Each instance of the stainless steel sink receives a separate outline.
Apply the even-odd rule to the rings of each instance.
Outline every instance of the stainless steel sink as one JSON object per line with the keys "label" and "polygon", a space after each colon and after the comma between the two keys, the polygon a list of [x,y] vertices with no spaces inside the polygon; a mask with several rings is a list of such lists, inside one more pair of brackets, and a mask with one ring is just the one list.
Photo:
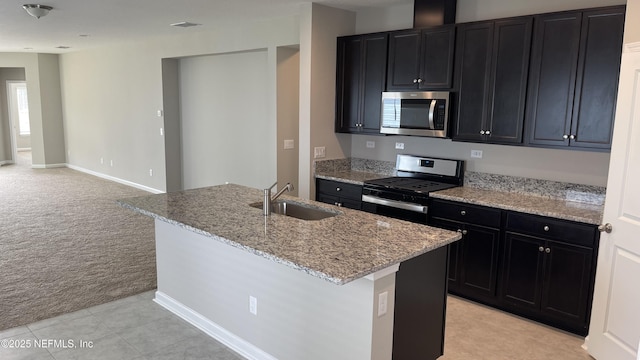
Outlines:
{"label": "stainless steel sink", "polygon": [[[304,220],[319,220],[335,216],[341,214],[337,212],[332,211],[314,207],[305,204],[284,200],[279,200],[271,203],[271,212],[276,214],[288,216]],[[263,208],[263,202],[251,203],[250,206],[261,209]]]}

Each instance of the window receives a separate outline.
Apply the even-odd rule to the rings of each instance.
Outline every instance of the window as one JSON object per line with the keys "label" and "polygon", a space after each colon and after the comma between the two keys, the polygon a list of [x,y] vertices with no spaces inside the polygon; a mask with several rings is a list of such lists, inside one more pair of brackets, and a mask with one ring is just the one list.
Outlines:
{"label": "window", "polygon": [[25,136],[30,134],[30,125],[29,116],[28,101],[26,84],[22,83],[20,84],[16,84],[15,89],[18,108],[18,116],[19,134]]}

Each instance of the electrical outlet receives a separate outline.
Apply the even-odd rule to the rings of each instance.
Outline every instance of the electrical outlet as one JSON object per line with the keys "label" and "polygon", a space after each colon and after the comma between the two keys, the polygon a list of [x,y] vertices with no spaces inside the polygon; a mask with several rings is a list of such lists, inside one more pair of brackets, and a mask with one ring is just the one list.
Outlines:
{"label": "electrical outlet", "polygon": [[366,148],[375,148],[375,141],[367,141],[366,144]]}
{"label": "electrical outlet", "polygon": [[114,165],[114,161],[112,160],[110,160],[110,166],[113,167]]}
{"label": "electrical outlet", "polygon": [[164,131],[162,127],[160,129],[160,136],[164,136]]}
{"label": "electrical outlet", "polygon": [[157,115],[158,117],[162,117],[163,115],[163,110],[157,110]]}
{"label": "electrical outlet", "polygon": [[404,143],[398,142],[396,142],[395,145],[395,149],[399,149],[403,150],[404,148]]}
{"label": "electrical outlet", "polygon": [[470,153],[471,158],[482,158],[483,156],[483,151],[481,150],[471,150],[471,155]]}
{"label": "electrical outlet", "polygon": [[249,296],[249,309],[250,313],[257,316],[257,298],[253,296]]}
{"label": "electrical outlet", "polygon": [[387,313],[388,299],[388,291],[386,291],[379,294],[378,303],[378,317],[380,317],[386,314]]}
{"label": "electrical outlet", "polygon": [[294,149],[294,140],[292,139],[288,139],[290,140],[284,140],[284,149]]}
{"label": "electrical outlet", "polygon": [[153,175],[153,169],[149,169],[149,176],[152,177]]}
{"label": "electrical outlet", "polygon": [[326,156],[325,151],[325,147],[315,147],[314,150],[314,158],[323,158]]}
{"label": "electrical outlet", "polygon": [[104,164],[104,160],[102,156],[100,159],[100,164]]}

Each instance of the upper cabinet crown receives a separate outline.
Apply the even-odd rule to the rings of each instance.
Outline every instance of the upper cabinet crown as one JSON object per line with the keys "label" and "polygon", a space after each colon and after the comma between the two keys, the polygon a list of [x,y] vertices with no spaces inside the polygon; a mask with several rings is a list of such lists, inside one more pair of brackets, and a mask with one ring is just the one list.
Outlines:
{"label": "upper cabinet crown", "polygon": [[531,60],[531,73],[529,81],[526,121],[528,125],[528,143],[535,146],[610,149],[617,92],[623,35],[625,10],[625,6],[620,6],[593,10],[536,15]]}
{"label": "upper cabinet crown", "polygon": [[453,65],[455,30],[454,25],[446,25],[431,28],[390,32],[388,59],[387,82],[386,91],[391,91],[425,89],[447,89],[451,88]]}
{"label": "upper cabinet crown", "polygon": [[527,80],[532,27],[532,17],[525,17],[463,24],[459,25],[456,42],[455,87],[458,93],[456,111],[457,119],[452,136],[453,140],[514,144],[522,143]]}

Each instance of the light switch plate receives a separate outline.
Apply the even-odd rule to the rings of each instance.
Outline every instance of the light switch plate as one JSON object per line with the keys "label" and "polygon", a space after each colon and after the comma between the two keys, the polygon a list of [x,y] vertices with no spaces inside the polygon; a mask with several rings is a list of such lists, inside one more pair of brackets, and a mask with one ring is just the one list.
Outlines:
{"label": "light switch plate", "polygon": [[375,148],[375,141],[367,141],[366,144],[366,148]]}
{"label": "light switch plate", "polygon": [[294,140],[292,139],[286,139],[288,140],[284,140],[284,149],[294,149]]}
{"label": "light switch plate", "polygon": [[395,145],[395,149],[398,149],[403,150],[404,148],[404,143],[400,142],[396,142]]}
{"label": "light switch plate", "polygon": [[323,158],[326,156],[325,151],[325,147],[315,147],[314,150],[314,158]]}

